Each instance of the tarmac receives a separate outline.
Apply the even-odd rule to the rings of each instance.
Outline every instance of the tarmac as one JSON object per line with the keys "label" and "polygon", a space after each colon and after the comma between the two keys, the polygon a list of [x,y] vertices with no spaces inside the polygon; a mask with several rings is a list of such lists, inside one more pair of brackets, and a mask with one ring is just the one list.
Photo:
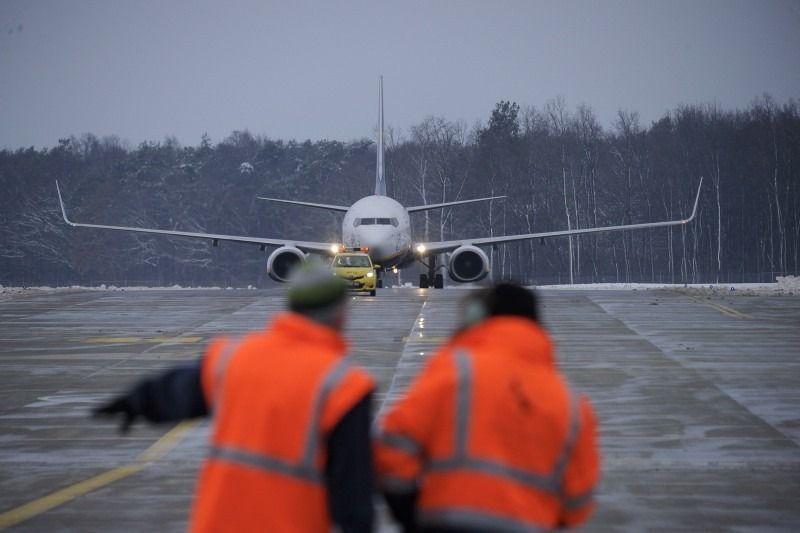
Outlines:
{"label": "tarmac", "polygon": [[[597,509],[584,531],[800,531],[800,297],[687,293],[676,290],[544,290],[539,291],[545,324],[557,341],[559,364],[575,388],[590,396],[599,416],[604,476],[597,492]],[[0,529],[15,531],[185,531],[197,472],[206,450],[209,423],[201,421],[162,426],[137,425],[127,436],[120,436],[114,423],[89,418],[89,409],[147,375],[199,357],[206,342],[216,335],[258,329],[284,307],[281,289],[251,290],[43,291],[0,300]],[[465,290],[408,289],[380,289],[376,298],[353,296],[350,325],[351,355],[377,378],[376,413],[399,398],[426,360],[456,326],[458,302]],[[380,508],[380,531],[394,531],[384,509]]]}

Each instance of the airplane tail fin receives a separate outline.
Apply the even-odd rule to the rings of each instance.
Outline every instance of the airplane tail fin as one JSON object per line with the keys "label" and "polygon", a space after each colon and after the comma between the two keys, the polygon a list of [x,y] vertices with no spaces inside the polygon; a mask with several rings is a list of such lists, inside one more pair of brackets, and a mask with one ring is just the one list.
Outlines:
{"label": "airplane tail fin", "polygon": [[383,100],[383,80],[382,75],[379,78],[379,107],[378,130],[377,157],[375,195],[380,196],[385,196],[386,192],[384,154],[384,123]]}

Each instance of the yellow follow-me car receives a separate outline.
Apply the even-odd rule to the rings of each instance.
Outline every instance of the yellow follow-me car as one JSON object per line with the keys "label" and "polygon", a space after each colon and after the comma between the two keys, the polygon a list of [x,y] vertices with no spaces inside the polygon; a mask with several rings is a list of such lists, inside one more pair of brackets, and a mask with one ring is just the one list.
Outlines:
{"label": "yellow follow-me car", "polygon": [[368,254],[361,252],[342,252],[335,255],[331,266],[333,274],[347,281],[350,290],[364,292],[369,292],[371,297],[376,295],[377,277],[375,270],[377,267],[372,263]]}

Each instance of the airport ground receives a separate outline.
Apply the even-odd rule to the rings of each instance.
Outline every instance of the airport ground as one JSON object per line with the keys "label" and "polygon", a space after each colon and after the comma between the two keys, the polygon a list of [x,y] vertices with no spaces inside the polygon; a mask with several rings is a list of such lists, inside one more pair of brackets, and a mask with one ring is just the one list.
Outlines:
{"label": "airport ground", "polygon": [[[541,290],[544,320],[558,343],[559,364],[575,387],[591,396],[600,417],[603,472],[596,511],[585,531],[800,531],[800,297],[688,293],[679,291]],[[194,422],[171,426],[138,426],[127,436],[119,436],[113,423],[89,419],[89,408],[143,376],[199,356],[207,340],[222,332],[240,332],[259,328],[284,305],[280,290],[234,290],[67,291],[26,293],[0,301],[0,527],[15,531],[184,531],[198,467],[204,455],[208,423]],[[354,297],[348,334],[352,340],[352,356],[375,375],[379,385],[376,412],[396,400],[427,358],[455,327],[457,303],[464,290],[384,289],[376,298]],[[381,530],[393,530],[382,511]]]}

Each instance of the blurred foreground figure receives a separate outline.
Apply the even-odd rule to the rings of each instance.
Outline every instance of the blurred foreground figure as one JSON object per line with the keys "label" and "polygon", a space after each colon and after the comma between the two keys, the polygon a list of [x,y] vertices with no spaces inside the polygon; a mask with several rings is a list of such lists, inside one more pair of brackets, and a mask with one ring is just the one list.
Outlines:
{"label": "blurred foreground figure", "polygon": [[300,270],[288,289],[289,312],[276,317],[266,330],[237,338],[214,339],[200,363],[145,380],[129,392],[95,411],[100,415],[122,415],[124,431],[138,415],[155,422],[202,416],[214,412],[209,454],[200,472],[191,525],[193,531],[328,532],[334,524],[343,532],[371,531],[373,519],[372,494],[373,476],[369,438],[371,397],[374,386],[372,378],[345,358],[347,346],[341,334],[347,310],[347,295],[344,282],[322,267]]}
{"label": "blurred foreground figure", "polygon": [[555,366],[552,341],[539,324],[534,293],[516,285],[501,284],[468,297],[464,304],[461,330],[432,357],[403,400],[399,400],[379,422],[375,443],[378,480],[393,514],[407,531],[524,531],[577,525],[587,519],[593,507],[593,490],[600,476],[595,417],[589,400],[573,393]]}

